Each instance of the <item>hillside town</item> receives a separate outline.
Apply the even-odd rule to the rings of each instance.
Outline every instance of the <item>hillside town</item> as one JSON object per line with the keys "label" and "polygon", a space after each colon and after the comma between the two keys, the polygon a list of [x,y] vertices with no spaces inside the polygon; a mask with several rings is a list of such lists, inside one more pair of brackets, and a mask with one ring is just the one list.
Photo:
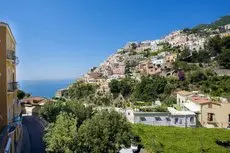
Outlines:
{"label": "hillside town", "polygon": [[[132,78],[140,81],[142,76],[154,76],[156,75],[164,77],[173,77],[177,78],[181,72],[180,69],[175,69],[173,65],[177,58],[180,54],[178,50],[188,49],[191,56],[193,52],[198,52],[204,49],[209,39],[218,35],[222,38],[230,36],[230,23],[215,30],[205,29],[206,35],[202,33],[189,33],[188,30],[181,30],[175,31],[167,35],[163,38],[159,40],[136,42],[128,42],[123,48],[118,49],[116,53],[110,56],[102,63],[97,67],[93,67],[88,73],[81,77],[78,81],[82,81],[87,84],[93,84],[99,86],[98,90],[109,94],[110,90],[109,83],[113,80],[119,80],[123,79],[128,75]],[[175,93],[177,98],[176,102],[173,106],[169,107],[164,112],[144,111],[131,104],[133,106],[122,109],[115,108],[118,112],[122,112],[131,123],[140,123],[149,125],[160,126],[192,127],[202,126],[209,128],[230,128],[230,104],[229,99],[222,97],[212,97],[207,94],[202,94],[197,91],[186,91],[182,90]],[[161,101],[156,101],[151,104],[142,107],[152,109],[161,105]],[[61,89],[56,92],[56,97],[63,97],[67,89]]]}
{"label": "hillside town", "polygon": [[[177,75],[178,71],[172,69],[172,65],[175,61],[179,53],[175,52],[172,52],[172,48],[176,48],[182,49],[187,48],[191,51],[197,51],[202,50],[210,37],[214,37],[215,35],[219,35],[222,37],[230,36],[230,23],[216,30],[208,30],[209,37],[200,35],[196,33],[194,34],[188,34],[185,30],[181,30],[175,31],[167,35],[162,39],[158,40],[137,42],[128,42],[122,49],[118,49],[116,53],[110,56],[102,63],[98,67],[94,67],[86,74],[79,79],[87,83],[94,83],[100,85],[103,90],[108,91],[108,83],[113,79],[120,79],[125,77],[128,68],[130,68],[131,74],[133,78],[139,79],[143,75],[159,75],[166,76]],[[154,56],[145,56],[146,52]],[[164,46],[168,44],[171,48],[168,48]]]}

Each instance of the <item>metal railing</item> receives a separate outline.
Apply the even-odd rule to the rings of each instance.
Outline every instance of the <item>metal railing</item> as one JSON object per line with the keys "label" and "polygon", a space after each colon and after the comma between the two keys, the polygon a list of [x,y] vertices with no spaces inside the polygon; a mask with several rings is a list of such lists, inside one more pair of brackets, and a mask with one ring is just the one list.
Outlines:
{"label": "metal railing", "polygon": [[7,59],[12,60],[15,65],[16,63],[16,66],[19,62],[19,60],[15,53],[15,51],[9,50],[7,52]]}
{"label": "metal railing", "polygon": [[7,59],[15,61],[16,59],[15,51],[9,50],[7,50]]}
{"label": "metal railing", "polygon": [[18,88],[18,82],[11,82],[9,83],[8,84],[8,92],[13,92],[17,90]]}
{"label": "metal railing", "polygon": [[8,137],[8,128],[6,125],[1,132],[0,135],[0,153],[4,152],[5,148],[5,144],[7,143]]}

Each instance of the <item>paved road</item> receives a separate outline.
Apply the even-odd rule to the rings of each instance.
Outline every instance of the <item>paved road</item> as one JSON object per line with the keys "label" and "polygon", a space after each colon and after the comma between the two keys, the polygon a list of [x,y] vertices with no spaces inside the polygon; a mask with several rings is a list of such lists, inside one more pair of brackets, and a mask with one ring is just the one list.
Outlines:
{"label": "paved road", "polygon": [[23,124],[26,128],[29,134],[30,143],[31,147],[31,153],[45,153],[45,146],[43,141],[42,138],[44,134],[44,128],[37,118],[36,118],[32,116],[24,116],[23,118],[23,122],[22,122]]}

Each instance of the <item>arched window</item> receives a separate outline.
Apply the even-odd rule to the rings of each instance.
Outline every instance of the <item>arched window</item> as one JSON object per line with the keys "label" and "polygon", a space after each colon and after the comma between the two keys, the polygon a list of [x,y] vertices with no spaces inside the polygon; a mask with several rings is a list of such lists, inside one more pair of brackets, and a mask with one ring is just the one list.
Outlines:
{"label": "arched window", "polygon": [[194,117],[190,117],[190,123],[194,123],[195,122]]}

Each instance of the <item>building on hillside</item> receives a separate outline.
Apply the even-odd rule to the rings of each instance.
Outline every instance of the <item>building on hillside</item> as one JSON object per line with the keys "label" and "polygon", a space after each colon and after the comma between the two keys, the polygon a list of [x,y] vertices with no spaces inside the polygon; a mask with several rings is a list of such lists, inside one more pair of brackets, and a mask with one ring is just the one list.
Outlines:
{"label": "building on hillside", "polygon": [[125,75],[119,75],[116,74],[108,76],[107,82],[108,81],[109,82],[114,79],[120,79],[125,78]]}
{"label": "building on hillside", "polygon": [[59,97],[59,98],[64,96],[64,95],[67,91],[69,89],[63,88],[65,89],[60,89],[55,93],[55,97]]}
{"label": "building on hillside", "polygon": [[34,115],[38,115],[39,111],[43,105],[51,101],[43,97],[27,97],[29,98],[25,98],[21,100],[22,108],[22,114],[25,115],[29,116]]}
{"label": "building on hillside", "polygon": [[177,106],[178,104],[181,108],[183,105],[183,103],[186,103],[188,99],[189,96],[193,94],[194,93],[190,92],[182,90],[183,91],[178,91],[177,94]]}
{"label": "building on hillside", "polygon": [[225,32],[220,34],[220,36],[221,38],[225,37],[229,37],[230,35],[230,30]]}
{"label": "building on hillside", "polygon": [[139,73],[146,75],[153,75],[157,74],[161,72],[161,68],[160,65],[156,65],[154,64],[150,61],[143,61],[139,63],[139,64],[136,68]]}
{"label": "building on hillside", "polygon": [[226,128],[230,126],[230,102],[224,102],[220,101],[214,102],[210,101],[212,102],[202,103],[201,106],[201,116],[200,120],[201,124],[205,127],[212,128]]}
{"label": "building on hillside", "polygon": [[169,63],[171,63],[175,62],[176,58],[177,58],[177,54],[170,53],[165,56],[165,61]]}
{"label": "building on hillside", "polygon": [[169,112],[142,112],[134,111],[133,109],[129,108],[130,109],[126,109],[125,114],[126,118],[132,123],[138,123],[156,126],[167,126],[186,127],[196,127],[196,122],[195,113],[194,113],[190,111],[178,111],[173,108],[168,108]]}
{"label": "building on hillside", "polygon": [[165,62],[164,56],[154,56],[152,59],[152,63],[156,65],[163,65]]}
{"label": "building on hillside", "polygon": [[22,118],[21,113],[21,106],[20,102],[17,98],[18,83],[16,81],[16,66],[17,62],[16,51],[16,42],[12,32],[8,24],[1,22],[0,23],[0,78],[0,83],[1,87],[0,94],[0,146],[0,153],[12,153],[16,152],[21,141],[22,135],[22,127],[21,122]]}
{"label": "building on hillside", "polygon": [[224,26],[225,30],[230,30],[230,24],[228,24]]}
{"label": "building on hillside", "polygon": [[114,66],[112,70],[113,74],[122,75],[124,75],[125,71],[125,65],[123,64],[115,66]]}
{"label": "building on hillside", "polygon": [[210,128],[227,128],[230,124],[230,102],[227,100],[223,98],[216,98],[214,99],[204,95],[193,92],[181,91],[177,93],[177,104],[184,110],[192,111],[192,112],[196,113],[197,118],[200,122],[202,126]]}
{"label": "building on hillside", "polygon": [[98,84],[99,84],[104,81],[103,76],[103,74],[99,72],[91,72],[87,73],[83,78],[83,81],[87,83]]}
{"label": "building on hillside", "polygon": [[214,70],[217,75],[220,76],[230,76],[230,70],[228,69],[216,69]]}

